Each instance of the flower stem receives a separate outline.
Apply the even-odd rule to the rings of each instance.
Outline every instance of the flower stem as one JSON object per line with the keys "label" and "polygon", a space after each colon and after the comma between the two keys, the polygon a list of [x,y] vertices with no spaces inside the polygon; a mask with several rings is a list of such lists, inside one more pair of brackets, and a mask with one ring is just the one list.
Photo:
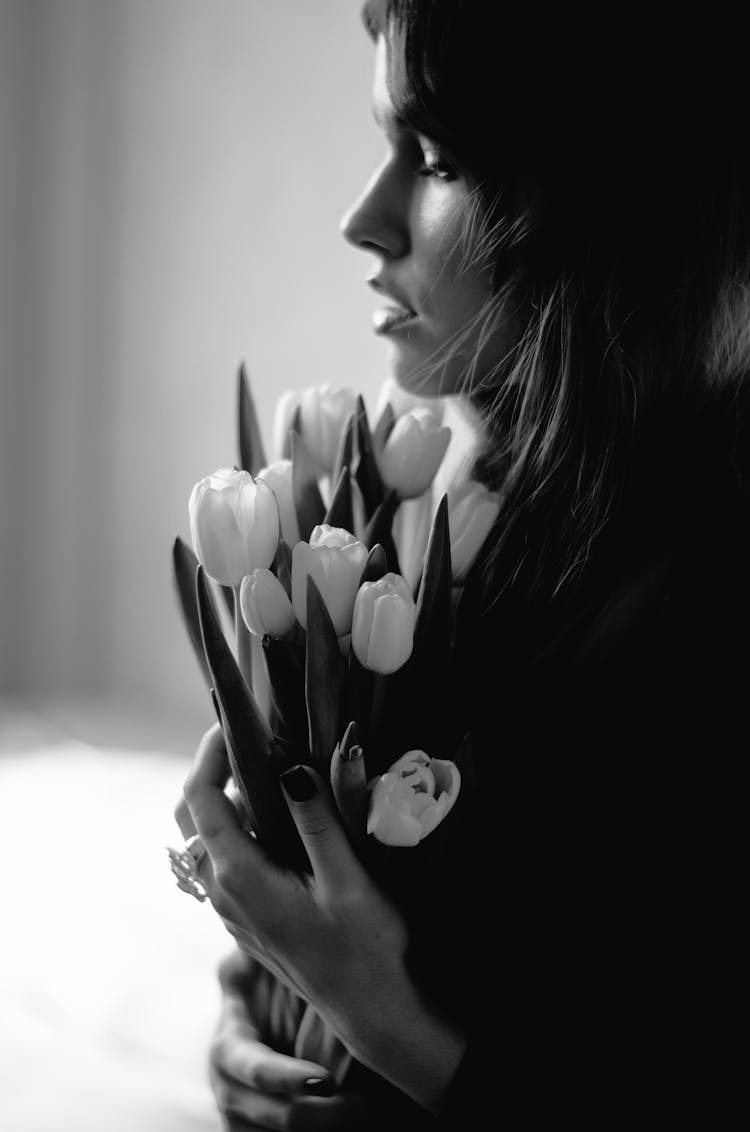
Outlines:
{"label": "flower stem", "polygon": [[252,636],[243,619],[240,604],[240,587],[236,586],[233,591],[234,599],[234,615],[237,662],[241,673],[249,690],[253,690],[252,671]]}
{"label": "flower stem", "polygon": [[372,750],[373,754],[377,751],[383,730],[386,686],[387,677],[374,672],[370,705],[368,736],[368,744]]}

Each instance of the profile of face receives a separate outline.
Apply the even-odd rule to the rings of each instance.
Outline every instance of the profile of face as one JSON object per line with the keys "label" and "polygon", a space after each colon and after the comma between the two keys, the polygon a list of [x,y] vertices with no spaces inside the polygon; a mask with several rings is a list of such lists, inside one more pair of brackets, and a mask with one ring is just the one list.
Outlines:
{"label": "profile of face", "polygon": [[387,153],[360,197],[342,220],[342,233],[349,242],[373,256],[374,269],[367,282],[385,302],[373,315],[374,330],[389,342],[392,373],[401,386],[423,396],[449,395],[467,391],[465,376],[470,359],[477,358],[471,374],[474,382],[480,381],[505,355],[512,340],[512,319],[505,319],[486,341],[482,338],[482,322],[476,317],[492,294],[490,266],[473,257],[464,240],[466,218],[477,196],[475,187],[433,140],[413,130],[397,117],[389,91],[389,60],[386,40],[380,35],[376,47],[373,101],[374,116],[386,139]]}

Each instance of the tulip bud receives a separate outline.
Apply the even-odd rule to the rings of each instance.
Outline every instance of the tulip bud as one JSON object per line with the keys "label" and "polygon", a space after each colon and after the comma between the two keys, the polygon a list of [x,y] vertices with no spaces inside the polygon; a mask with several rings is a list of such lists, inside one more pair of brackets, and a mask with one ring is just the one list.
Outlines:
{"label": "tulip bud", "polygon": [[460,772],[454,763],[447,760],[431,759],[422,750],[411,750],[396,761],[387,773],[373,780],[368,786],[371,791],[367,832],[384,844],[394,846],[414,846],[426,837],[445,817],[455,803],[461,784]]}
{"label": "tulip bud", "polygon": [[223,468],[196,483],[191,493],[188,506],[192,542],[196,554],[207,574],[222,585],[238,586],[245,575],[260,567],[267,568],[274,559],[279,539],[279,511],[273,491],[265,482],[255,480],[245,471]]}
{"label": "tulip bud", "polygon": [[468,481],[457,486],[449,488],[447,492],[452,571],[453,581],[462,581],[487,537],[500,509],[500,494],[489,491],[484,485],[474,481]]}
{"label": "tulip bud", "polygon": [[251,633],[259,637],[266,635],[276,638],[282,638],[291,631],[296,622],[292,605],[283,586],[269,569],[256,569],[251,574],[244,577],[240,587],[240,607],[244,621]]}
{"label": "tulip bud", "polygon": [[382,675],[390,674],[402,667],[412,653],[416,612],[416,608],[409,586],[403,577],[394,573],[387,573],[377,581],[363,583],[356,594],[352,624],[352,648],[357,658],[364,667]]}
{"label": "tulip bud", "polygon": [[279,511],[282,537],[291,549],[299,539],[299,530],[292,484],[292,461],[288,459],[280,459],[258,471],[257,478],[266,482],[275,495]]}
{"label": "tulip bud", "polygon": [[296,618],[305,629],[307,625],[307,576],[311,575],[319,590],[333,623],[337,636],[342,637],[351,631],[352,613],[362,571],[368,556],[368,549],[347,530],[322,524],[313,528],[309,543],[299,541],[292,550],[292,600]]}
{"label": "tulip bud", "polygon": [[351,389],[329,384],[306,388],[301,394],[300,403],[302,436],[309,451],[319,468],[321,474],[330,474],[334,469],[341,439],[349,414],[357,410],[357,396]]}
{"label": "tulip bud", "polygon": [[391,432],[379,458],[379,468],[384,484],[395,491],[401,499],[413,498],[422,495],[434,478],[446,452],[451,434],[451,429],[441,426],[439,418],[428,408],[416,408],[398,419]]}

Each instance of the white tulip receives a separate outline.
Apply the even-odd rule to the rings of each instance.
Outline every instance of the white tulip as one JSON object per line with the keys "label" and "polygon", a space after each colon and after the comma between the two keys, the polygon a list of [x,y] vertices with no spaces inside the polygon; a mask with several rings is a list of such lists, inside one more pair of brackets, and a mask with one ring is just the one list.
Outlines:
{"label": "white tulip", "polygon": [[318,465],[321,474],[329,475],[333,471],[341,440],[349,414],[356,411],[357,397],[353,390],[345,387],[328,384],[303,389],[300,399],[302,437],[311,455]]}
{"label": "white tulip", "polygon": [[379,457],[379,465],[381,476],[385,485],[396,492],[401,499],[415,498],[423,494],[432,482],[446,452],[452,431],[441,425],[440,420],[430,409],[419,408],[411,411],[397,420]]}
{"label": "white tulip", "polygon": [[194,550],[206,573],[222,585],[238,586],[243,577],[259,567],[267,568],[274,559],[278,545],[280,528],[278,507],[272,490],[265,482],[255,480],[248,472],[227,468],[222,468],[195,484],[188,503],[191,537]]}
{"label": "white tulip", "polygon": [[460,789],[460,772],[454,763],[447,760],[431,759],[422,750],[411,750],[395,762],[386,774],[380,776],[367,785],[371,791],[367,831],[384,844],[394,846],[415,846],[435,829],[454,805]]}
{"label": "white tulip", "polygon": [[313,528],[309,542],[299,541],[292,550],[292,600],[296,618],[304,629],[307,625],[307,576],[312,576],[322,596],[338,637],[343,637],[351,631],[353,608],[361,577],[368,555],[368,549],[348,531],[323,524]]}
{"label": "white tulip", "polygon": [[416,607],[409,586],[403,577],[394,573],[387,573],[375,582],[365,582],[358,590],[354,605],[351,634],[351,644],[356,657],[364,667],[383,675],[394,673],[405,664],[412,652],[416,614]]}
{"label": "white tulip", "polygon": [[288,459],[280,459],[272,463],[258,472],[257,478],[266,482],[275,495],[279,510],[281,529],[281,534],[287,544],[292,548],[299,539],[299,530],[296,509],[293,496],[292,475],[292,461]]}
{"label": "white tulip", "polygon": [[255,636],[262,637],[267,634],[275,638],[282,638],[291,631],[296,622],[294,610],[284,587],[269,569],[256,569],[251,574],[244,577],[240,587],[240,607],[244,621],[248,628]]}

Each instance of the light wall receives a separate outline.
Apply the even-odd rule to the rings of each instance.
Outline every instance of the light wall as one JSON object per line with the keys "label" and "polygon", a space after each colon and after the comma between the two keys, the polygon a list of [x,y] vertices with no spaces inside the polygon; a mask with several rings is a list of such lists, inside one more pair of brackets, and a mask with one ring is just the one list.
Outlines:
{"label": "light wall", "polygon": [[379,158],[381,145],[370,115],[371,48],[352,0],[0,0],[2,195],[0,202],[2,269],[0,436],[2,688],[30,695],[91,692],[152,701],[178,714],[205,718],[205,694],[177,612],[171,585],[171,545],[176,534],[187,537],[186,499],[195,480],[218,466],[235,463],[234,406],[236,367],[246,360],[266,431],[270,432],[273,401],[283,388],[330,380],[356,386],[372,404],[386,368],[383,347],[370,333],[371,297],[363,283],[368,260],[340,240],[338,220]]}

